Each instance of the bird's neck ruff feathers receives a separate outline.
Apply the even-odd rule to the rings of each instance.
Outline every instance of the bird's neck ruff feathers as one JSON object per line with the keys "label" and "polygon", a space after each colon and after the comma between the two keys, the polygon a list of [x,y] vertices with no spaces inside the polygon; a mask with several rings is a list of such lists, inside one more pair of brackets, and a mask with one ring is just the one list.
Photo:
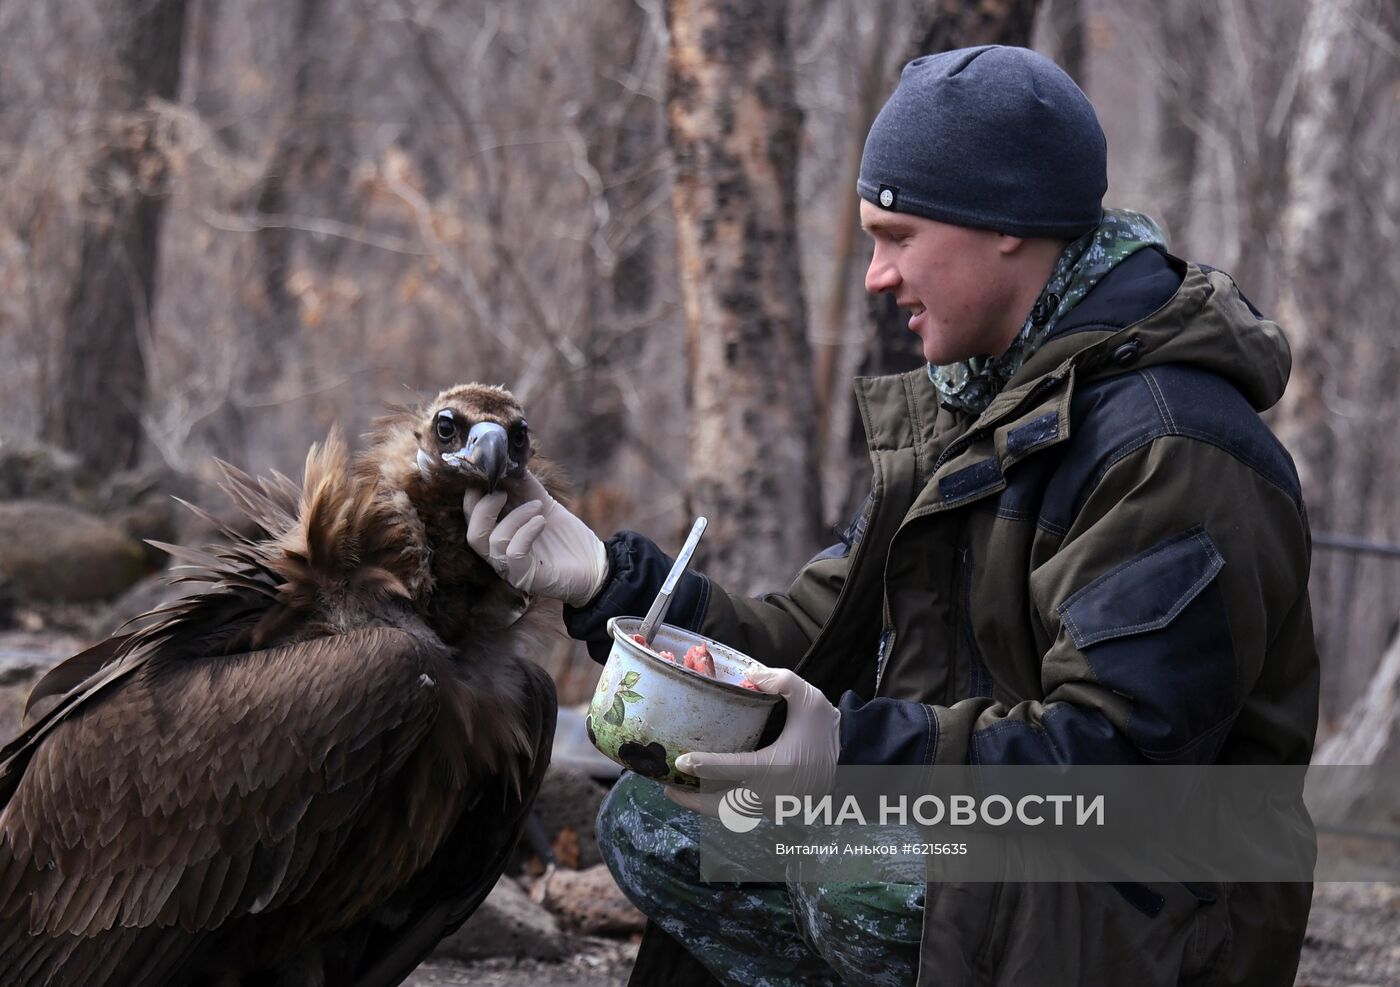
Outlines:
{"label": "bird's neck ruff feathers", "polygon": [[425,560],[428,550],[416,512],[404,490],[384,490],[373,471],[355,467],[338,432],[333,431],[324,443],[313,445],[307,455],[304,478],[295,514],[288,525],[276,503],[257,502],[257,492],[270,493],[264,483],[230,476],[228,486],[251,519],[262,527],[268,540],[261,545],[268,568],[280,578],[279,597],[290,606],[308,606],[315,600],[324,605],[341,596],[370,596],[420,602],[430,591]]}
{"label": "bird's neck ruff feathers", "polygon": [[205,584],[206,592],[184,598],[148,616],[162,618],[134,635],[133,647],[197,634],[208,648],[212,636],[221,633],[227,638],[218,649],[227,654],[287,642],[287,633],[309,612],[320,618],[314,626],[301,626],[295,639],[348,630],[352,621],[362,617],[365,604],[406,606],[422,612],[432,591],[429,547],[417,512],[405,491],[386,489],[382,473],[366,461],[353,462],[338,432],[333,430],[325,442],[311,446],[301,486],[278,472],[257,479],[221,461],[224,490],[259,531],[252,537],[239,533],[193,505],[185,505],[218,528],[230,543],[203,551],[166,544],[159,545],[181,563],[177,581]]}
{"label": "bird's neck ruff feathers", "polygon": [[275,540],[286,560],[280,570],[295,593],[312,586],[325,589],[326,581],[346,581],[354,588],[418,601],[430,591],[425,560],[429,550],[422,537],[422,525],[405,490],[384,488],[375,470],[352,465],[345,444],[334,430],[323,445],[314,445],[308,454],[297,525]]}

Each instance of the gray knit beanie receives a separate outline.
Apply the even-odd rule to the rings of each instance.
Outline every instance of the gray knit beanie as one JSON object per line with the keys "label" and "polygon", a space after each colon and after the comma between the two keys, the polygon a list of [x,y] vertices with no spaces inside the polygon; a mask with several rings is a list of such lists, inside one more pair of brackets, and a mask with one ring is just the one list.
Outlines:
{"label": "gray knit beanie", "polygon": [[883,208],[962,226],[982,228],[1023,237],[1075,238],[1098,225],[1107,184],[1105,138],[1091,103],[1069,76],[1050,60],[1024,47],[980,46],[921,57],[906,64],[898,86],[875,119],[865,144],[858,183],[859,196]]}

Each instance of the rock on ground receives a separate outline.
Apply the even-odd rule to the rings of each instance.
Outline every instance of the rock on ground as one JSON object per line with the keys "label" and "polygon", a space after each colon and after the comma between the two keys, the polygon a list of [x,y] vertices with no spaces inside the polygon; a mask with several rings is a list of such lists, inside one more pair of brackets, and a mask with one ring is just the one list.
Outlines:
{"label": "rock on ground", "polygon": [[555,917],[534,901],[510,877],[503,877],[476,911],[458,931],[441,942],[433,954],[436,959],[474,960],[490,957],[505,957],[559,961],[572,954],[572,946]]}
{"label": "rock on ground", "polygon": [[15,591],[23,598],[80,602],[110,598],[135,583],[148,571],[149,563],[143,548],[120,528],[82,510],[60,504],[35,501],[0,502],[0,567]]}
{"label": "rock on ground", "polygon": [[629,934],[642,932],[646,919],[625,897],[605,865],[599,864],[585,870],[554,869],[536,880],[531,888],[530,897],[558,916],[569,927],[589,935]]}
{"label": "rock on ground", "polygon": [[66,503],[75,502],[84,483],[82,464],[75,455],[60,448],[39,443],[0,442],[0,500],[35,499]]}
{"label": "rock on ground", "polygon": [[602,862],[596,845],[595,822],[598,810],[607,791],[587,775],[574,768],[552,764],[543,781],[533,808],[546,836],[560,857],[559,864],[569,868],[587,868]]}

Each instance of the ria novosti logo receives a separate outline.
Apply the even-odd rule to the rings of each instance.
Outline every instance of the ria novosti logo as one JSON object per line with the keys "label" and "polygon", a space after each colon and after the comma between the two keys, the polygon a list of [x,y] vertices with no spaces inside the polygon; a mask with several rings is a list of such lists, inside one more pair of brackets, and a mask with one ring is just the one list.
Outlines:
{"label": "ria novosti logo", "polygon": [[756,793],[746,788],[733,788],[725,793],[718,806],[718,816],[723,825],[733,833],[742,834],[750,832],[756,828],[762,820],[762,801]]}
{"label": "ria novosti logo", "polygon": [[[853,794],[839,801],[831,795],[815,796],[777,795],[772,818],[773,826],[793,825],[908,825],[912,821],[919,826],[1001,826],[1013,823],[1027,828],[1047,824],[1053,827],[1104,827],[1106,811],[1106,796],[1077,794],[1023,795],[1014,802],[1008,797],[997,793],[979,798],[969,794],[954,794],[946,798],[926,793],[911,800],[904,794],[892,798],[882,793],[876,815]],[[765,819],[764,803],[758,794],[747,788],[732,788],[723,795],[716,811],[725,828],[737,834],[750,833]]]}

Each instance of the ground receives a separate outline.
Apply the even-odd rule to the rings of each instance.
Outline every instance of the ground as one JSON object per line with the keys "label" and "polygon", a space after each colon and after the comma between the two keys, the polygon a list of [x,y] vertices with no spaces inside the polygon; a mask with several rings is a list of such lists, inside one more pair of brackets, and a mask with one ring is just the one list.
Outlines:
{"label": "ground", "polygon": [[[1400,983],[1400,945],[1395,936],[1400,924],[1400,885],[1373,883],[1319,884],[1315,890],[1313,907],[1296,987],[1391,987]],[[635,944],[602,939],[581,941],[579,952],[563,963],[515,962],[501,958],[463,964],[429,961],[406,983],[412,987],[453,987],[471,984],[480,987],[611,987],[624,985],[636,950]]]}
{"label": "ground", "polygon": [[1400,943],[1395,936],[1400,924],[1400,885],[1389,883],[1330,883],[1317,885],[1299,973],[1295,982],[1298,987],[1389,987],[1400,983]]}
{"label": "ground", "polygon": [[507,958],[493,958],[466,964],[436,960],[425,962],[406,983],[406,987],[546,987],[613,987],[625,984],[637,949],[636,943],[604,939],[590,938],[580,941],[578,952],[562,963],[548,963],[531,960],[513,961]]}

